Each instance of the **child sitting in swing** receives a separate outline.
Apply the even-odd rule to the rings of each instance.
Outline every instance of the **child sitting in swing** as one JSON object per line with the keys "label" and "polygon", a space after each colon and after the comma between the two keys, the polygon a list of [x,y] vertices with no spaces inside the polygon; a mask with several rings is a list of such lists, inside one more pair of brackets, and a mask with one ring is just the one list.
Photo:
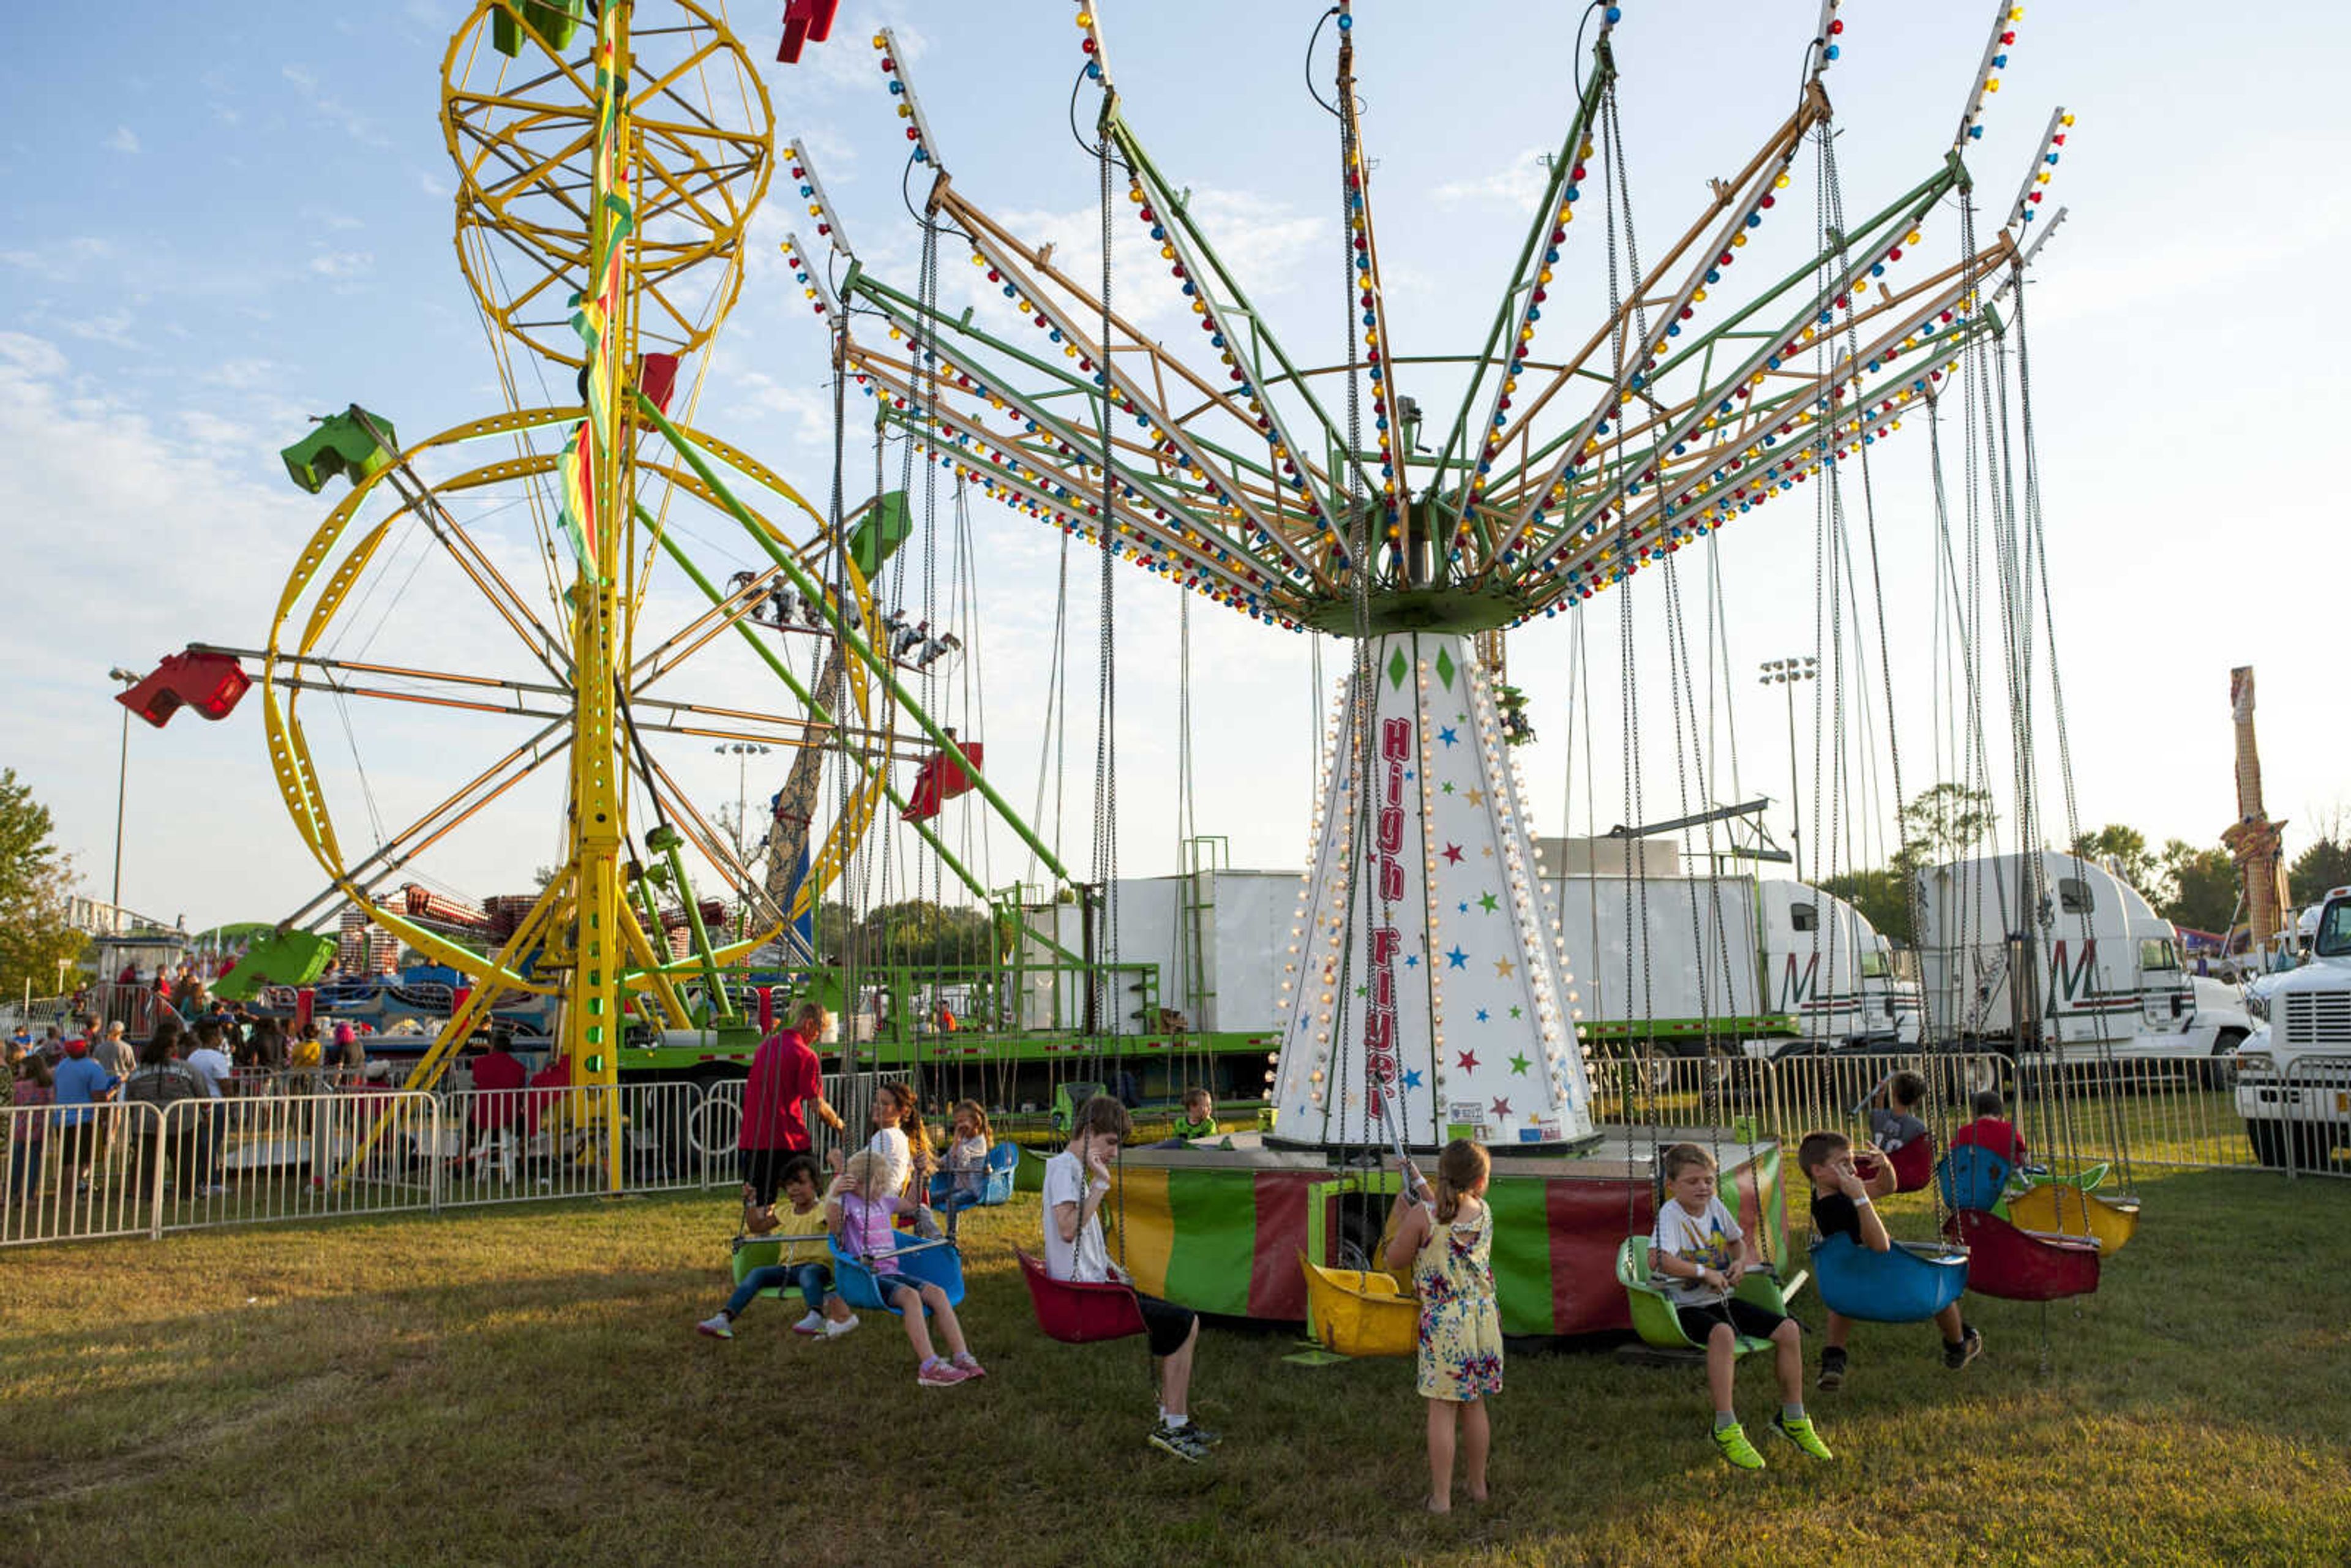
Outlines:
{"label": "child sitting in swing", "polygon": [[[881,1298],[900,1318],[918,1361],[917,1383],[921,1386],[949,1386],[986,1375],[986,1370],[970,1353],[954,1309],[941,1287],[905,1276],[895,1254],[898,1239],[890,1221],[894,1213],[914,1213],[919,1206],[888,1188],[883,1163],[869,1149],[848,1159],[827,1207],[828,1228],[844,1253],[867,1261]],[[925,1310],[935,1317],[951,1354],[946,1359],[935,1354]]]}
{"label": "child sitting in swing", "polygon": [[[1085,1282],[1124,1281],[1126,1276],[1111,1264],[1098,1213],[1112,1186],[1109,1162],[1115,1158],[1133,1124],[1125,1106],[1113,1093],[1096,1092],[1077,1106],[1071,1140],[1064,1151],[1048,1160],[1042,1194],[1044,1264],[1052,1279]],[[1152,1446],[1188,1462],[1201,1462],[1220,1436],[1189,1420],[1188,1388],[1198,1335],[1198,1319],[1189,1309],[1137,1292],[1135,1298],[1157,1368],[1160,1387],[1158,1422],[1148,1440]]]}
{"label": "child sitting in swing", "polygon": [[953,1108],[953,1124],[944,1165],[952,1180],[946,1199],[950,1212],[978,1205],[985,1196],[991,1131],[985,1109],[976,1100],[967,1099],[957,1102]]}
{"label": "child sitting in swing", "polygon": [[[1852,1236],[1858,1245],[1876,1253],[1887,1251],[1892,1244],[1874,1201],[1896,1189],[1892,1161],[1872,1150],[1856,1153],[1846,1135],[1830,1130],[1807,1133],[1799,1146],[1797,1163],[1812,1186],[1811,1216],[1813,1230],[1823,1239],[1840,1234]],[[1982,1352],[1981,1334],[1963,1322],[1960,1306],[1956,1301],[1937,1313],[1934,1320],[1942,1333],[1946,1368],[1959,1370]],[[1847,1338],[1851,1321],[1833,1310],[1829,1312],[1817,1386],[1831,1392],[1841,1387],[1847,1374]],[[1868,1163],[1868,1175],[1862,1175],[1861,1162]]]}
{"label": "child sitting in swing", "polygon": [[1742,1335],[1771,1342],[1782,1404],[1771,1427],[1808,1455],[1824,1460],[1834,1458],[1804,1411],[1801,1393],[1803,1374],[1800,1325],[1791,1317],[1733,1295],[1737,1275],[1759,1264],[1750,1239],[1718,1195],[1719,1176],[1713,1156],[1698,1145],[1681,1144],[1667,1149],[1662,1157],[1667,1198],[1659,1204],[1649,1259],[1651,1272],[1664,1281],[1685,1336],[1705,1347],[1708,1389],[1714,1406],[1713,1441],[1727,1461],[1742,1469],[1762,1469],[1766,1463],[1746,1437],[1735,1413],[1733,1396],[1738,1338]]}
{"label": "child sitting in swing", "polygon": [[825,1243],[828,1215],[819,1197],[819,1173],[812,1155],[801,1153],[791,1155],[782,1166],[781,1183],[788,1207],[770,1211],[768,1233],[781,1243],[777,1262],[749,1270],[717,1315],[695,1324],[699,1333],[715,1338],[732,1339],[732,1324],[762,1291],[796,1285],[807,1311],[794,1327],[796,1334],[836,1338],[854,1330],[860,1322],[831,1287],[832,1282]]}
{"label": "child sitting in swing", "polygon": [[1451,1510],[1452,1471],[1458,1437],[1470,1500],[1486,1501],[1490,1429],[1484,1396],[1501,1391],[1503,1348],[1491,1266],[1492,1218],[1483,1199],[1491,1169],[1486,1150],[1467,1139],[1456,1139],[1439,1155],[1437,1185],[1432,1199],[1418,1171],[1406,1163],[1384,1261],[1391,1270],[1411,1269],[1420,1304],[1416,1387],[1426,1402],[1426,1430],[1431,1489],[1424,1506],[1432,1513]]}

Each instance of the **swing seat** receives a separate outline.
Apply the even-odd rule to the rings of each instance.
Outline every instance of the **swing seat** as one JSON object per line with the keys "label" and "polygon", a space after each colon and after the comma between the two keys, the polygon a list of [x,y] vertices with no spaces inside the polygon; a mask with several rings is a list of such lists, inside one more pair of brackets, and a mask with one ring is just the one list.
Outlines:
{"label": "swing seat", "polygon": [[[755,1270],[779,1262],[783,1243],[782,1239],[742,1237],[733,1239],[732,1270],[734,1282],[738,1285]],[[787,1286],[770,1287],[758,1292],[761,1299],[782,1300],[788,1296],[797,1297],[800,1294],[797,1284]]]}
{"label": "swing seat", "polygon": [[1146,1326],[1132,1287],[1118,1282],[1087,1282],[1056,1280],[1050,1275],[1040,1260],[1016,1248],[1016,1256],[1030,1295],[1038,1326],[1049,1337],[1064,1343],[1083,1343],[1119,1339],[1146,1333]]}
{"label": "swing seat", "polygon": [[[1644,1342],[1656,1350],[1703,1353],[1707,1347],[1686,1334],[1667,1290],[1652,1277],[1647,1260],[1651,1238],[1644,1235],[1628,1238],[1620,1247],[1616,1261],[1616,1279],[1625,1287],[1634,1329]],[[1785,1289],[1768,1273],[1744,1274],[1734,1288],[1733,1295],[1785,1314],[1787,1294],[1802,1284],[1803,1275]],[[1741,1334],[1735,1337],[1734,1354],[1740,1355],[1769,1347],[1770,1341]]]}
{"label": "swing seat", "polygon": [[1301,1251],[1300,1261],[1305,1279],[1312,1335],[1324,1348],[1352,1358],[1415,1355],[1417,1350],[1420,1313],[1419,1298],[1405,1290],[1394,1275],[1384,1271],[1326,1268],[1314,1263]]}
{"label": "swing seat", "polygon": [[2110,1166],[2101,1162],[2062,1174],[2047,1170],[2038,1170],[2028,1167],[2020,1173],[2028,1184],[2033,1186],[2048,1185],[2066,1186],[2090,1193],[2103,1187],[2110,1171]]}
{"label": "swing seat", "polygon": [[1994,1211],[2002,1202],[2012,1170],[2011,1163],[1991,1150],[1973,1144],[1950,1147],[1935,1171],[1945,1207],[1955,1210]]}
{"label": "swing seat", "polygon": [[898,1283],[939,1286],[951,1307],[961,1304],[966,1291],[958,1249],[948,1241],[920,1242],[883,1254],[898,1261],[897,1275],[877,1277],[870,1261],[843,1251],[836,1239],[829,1243],[834,1277],[834,1291],[855,1311],[873,1310],[898,1312],[884,1298],[885,1281],[891,1290]]}
{"label": "swing seat", "polygon": [[1936,1163],[1936,1144],[1930,1134],[1914,1138],[1885,1157],[1896,1178],[1896,1191],[1902,1193],[1920,1191],[1927,1188],[1932,1180]]}
{"label": "swing seat", "polygon": [[1944,1219],[1944,1234],[1969,1248],[1969,1287],[1980,1294],[2012,1301],[2046,1301],[2095,1292],[2098,1284],[2101,1251],[2096,1242],[2085,1237],[2028,1232],[1992,1214],[1978,1210],[1958,1210]]}
{"label": "swing seat", "polygon": [[1883,1323],[1906,1323],[1927,1321],[1959,1300],[1968,1285],[1970,1256],[1967,1248],[1936,1243],[1899,1243],[1881,1254],[1860,1244],[1851,1235],[1840,1234],[1814,1243],[1810,1252],[1822,1301],[1831,1311],[1849,1319]]}
{"label": "swing seat", "polygon": [[954,1192],[955,1174],[944,1170],[933,1173],[929,1186],[929,1206],[937,1210],[961,1209],[977,1206],[1001,1206],[1009,1203],[1021,1155],[1020,1145],[1007,1143],[991,1145],[987,1156],[984,1183],[977,1197],[967,1192],[959,1196]]}
{"label": "swing seat", "polygon": [[2005,1218],[2022,1229],[2094,1240],[2103,1255],[2116,1252],[2136,1234],[2140,1210],[2137,1198],[2125,1196],[2111,1197],[2066,1183],[2038,1184],[2007,1201]]}

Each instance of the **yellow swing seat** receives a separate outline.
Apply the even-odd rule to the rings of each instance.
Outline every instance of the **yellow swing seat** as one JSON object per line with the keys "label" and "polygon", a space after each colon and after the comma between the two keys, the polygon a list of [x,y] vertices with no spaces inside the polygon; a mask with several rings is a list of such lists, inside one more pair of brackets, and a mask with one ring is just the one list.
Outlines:
{"label": "yellow swing seat", "polygon": [[1394,1274],[1384,1271],[1327,1268],[1314,1263],[1301,1251],[1299,1256],[1309,1298],[1311,1333],[1317,1343],[1334,1353],[1353,1358],[1414,1355],[1417,1347],[1420,1303],[1416,1295],[1405,1290]]}
{"label": "yellow swing seat", "polygon": [[2102,1255],[2116,1252],[2136,1234],[2140,1212],[2139,1200],[2130,1196],[2110,1197],[2068,1184],[2053,1183],[2035,1186],[2007,1199],[2007,1218],[2022,1230],[2095,1239]]}

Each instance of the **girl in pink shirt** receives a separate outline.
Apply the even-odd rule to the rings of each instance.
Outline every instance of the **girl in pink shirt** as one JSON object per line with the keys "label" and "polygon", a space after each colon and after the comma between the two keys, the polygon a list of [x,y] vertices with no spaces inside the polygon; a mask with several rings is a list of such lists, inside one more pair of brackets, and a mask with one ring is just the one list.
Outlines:
{"label": "girl in pink shirt", "polygon": [[[901,1195],[883,1192],[882,1162],[869,1150],[849,1158],[828,1205],[828,1224],[841,1252],[868,1262],[883,1301],[899,1315],[918,1361],[917,1381],[920,1386],[948,1386],[987,1375],[984,1368],[970,1353],[954,1309],[941,1287],[905,1276],[895,1255],[899,1240],[891,1224],[893,1214],[913,1212],[918,1206]],[[925,1311],[935,1317],[951,1355],[943,1359],[935,1352]]]}

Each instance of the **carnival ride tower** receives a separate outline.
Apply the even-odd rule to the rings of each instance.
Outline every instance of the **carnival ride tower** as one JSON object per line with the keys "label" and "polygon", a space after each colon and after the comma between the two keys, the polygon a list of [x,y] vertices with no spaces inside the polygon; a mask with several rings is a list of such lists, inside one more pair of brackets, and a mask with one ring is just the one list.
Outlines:
{"label": "carnival ride tower", "polygon": [[[1569,123],[1484,339],[1468,350],[1403,356],[1393,349],[1355,81],[1356,17],[1340,0],[1334,98],[1345,273],[1343,361],[1302,367],[1209,240],[1185,186],[1155,162],[1123,114],[1097,4],[1077,6],[1079,92],[1093,88],[1103,238],[1099,276],[1015,235],[956,179],[889,29],[872,37],[904,134],[925,249],[914,288],[895,287],[860,263],[802,146],[790,171],[828,246],[787,249],[842,366],[935,460],[1007,505],[1269,626],[1347,638],[1355,653],[1329,730],[1332,756],[1293,933],[1274,1137],[1311,1146],[1429,1145],[1463,1134],[1494,1145],[1564,1144],[1593,1126],[1573,979],[1540,898],[1531,838],[1485,658],[1505,630],[1575,607],[1769,501],[1898,424],[1904,410],[1995,329],[1994,287],[2022,267],[2070,117],[2053,113],[2008,222],[1980,243],[1970,220],[1944,261],[1922,261],[1923,231],[1941,203],[1973,187],[1963,158],[2022,12],[2000,6],[1952,144],[1910,190],[1870,212],[1819,201],[1809,237],[1782,198],[1804,149],[1834,169],[1825,74],[1843,48],[1839,0],[1821,5],[1791,111],[1681,234],[1656,251],[1632,243],[1617,99],[1619,6],[1598,7]],[[1122,311],[1134,285],[1114,276],[1112,232],[1120,213],[1143,228],[1194,331],[1162,342]],[[1593,323],[1558,345],[1548,329],[1570,236],[1598,224],[1613,259],[1606,298],[1578,302]],[[940,302],[939,249],[952,242],[990,286],[971,310]],[[1742,267],[1750,240],[1773,221],[1795,231],[1796,267]],[[1458,394],[1449,425],[1424,420],[1422,407]]]}

